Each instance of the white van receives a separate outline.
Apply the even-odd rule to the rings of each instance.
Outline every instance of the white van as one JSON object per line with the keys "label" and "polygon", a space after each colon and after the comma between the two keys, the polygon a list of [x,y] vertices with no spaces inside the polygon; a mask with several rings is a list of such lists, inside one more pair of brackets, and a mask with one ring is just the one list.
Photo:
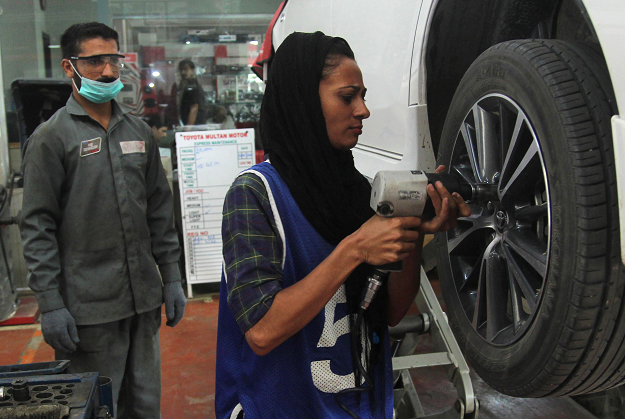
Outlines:
{"label": "white van", "polygon": [[457,229],[437,236],[438,268],[449,319],[463,352],[480,376],[497,390],[513,396],[530,397],[584,394],[614,387],[625,381],[625,267],[622,262],[625,221],[625,187],[625,121],[618,113],[625,108],[625,56],[619,42],[625,38],[625,2],[621,0],[537,0],[515,1],[479,0],[288,0],[275,24],[272,37],[275,49],[292,31],[319,31],[347,39],[363,72],[371,118],[365,121],[363,133],[354,151],[357,167],[371,178],[379,170],[410,169],[433,170],[438,162],[463,176],[472,185],[497,185],[498,200],[471,201],[472,215],[459,221]]}

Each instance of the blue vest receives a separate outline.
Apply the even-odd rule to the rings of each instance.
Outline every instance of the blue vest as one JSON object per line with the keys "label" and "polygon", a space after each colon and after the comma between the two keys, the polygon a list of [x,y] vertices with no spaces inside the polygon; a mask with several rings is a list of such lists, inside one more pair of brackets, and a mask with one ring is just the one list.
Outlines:
{"label": "blue vest", "polygon": [[[242,409],[246,419],[268,418],[303,419],[350,418],[335,401],[335,393],[343,389],[354,387],[348,315],[344,284],[318,315],[300,331],[265,356],[257,356],[249,347],[227,304],[227,278],[222,274],[218,324],[216,386],[216,414],[218,419],[236,418],[237,413]],[[283,246],[283,289],[303,278],[326,258],[335,248],[319,235],[302,214],[281,177],[269,163],[263,162],[246,171],[258,175],[264,182],[272,204],[273,214],[280,233]],[[384,361],[378,363],[375,372],[375,404],[372,410],[369,393],[351,393],[340,396],[340,400],[362,419],[393,418],[392,374],[388,333],[382,339]]]}

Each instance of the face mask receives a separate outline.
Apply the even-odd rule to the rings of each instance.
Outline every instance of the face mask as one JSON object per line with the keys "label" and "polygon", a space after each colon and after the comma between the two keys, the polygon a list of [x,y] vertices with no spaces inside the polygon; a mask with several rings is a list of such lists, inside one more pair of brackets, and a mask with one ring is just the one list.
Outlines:
{"label": "face mask", "polygon": [[73,77],[72,80],[79,94],[90,101],[99,104],[107,102],[113,99],[123,88],[123,84],[119,78],[114,81],[109,83],[105,83],[85,78],[80,75],[70,61],[75,73],[80,79],[80,87],[77,86]]}

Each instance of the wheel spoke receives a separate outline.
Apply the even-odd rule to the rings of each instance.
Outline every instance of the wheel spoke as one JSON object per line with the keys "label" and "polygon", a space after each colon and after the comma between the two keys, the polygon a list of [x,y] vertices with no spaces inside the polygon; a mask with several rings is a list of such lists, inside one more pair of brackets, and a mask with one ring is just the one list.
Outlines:
{"label": "wheel spoke", "polygon": [[498,137],[497,124],[498,120],[497,116],[483,109],[476,104],[473,108],[473,114],[475,122],[476,138],[476,145],[478,161],[477,167],[479,171],[479,177],[483,182],[492,183],[496,175],[500,169],[500,141]]}
{"label": "wheel spoke", "polygon": [[[474,218],[468,217],[459,217],[458,220],[459,224],[463,222],[469,223],[472,225],[468,229],[464,230],[456,236],[448,240],[447,247],[450,254],[456,249],[456,247],[466,240],[470,236],[478,230],[486,228],[493,229],[494,231],[494,223],[491,218],[483,217]],[[456,232],[460,229],[456,228]]]}
{"label": "wheel spoke", "polygon": [[479,273],[478,269],[481,265],[482,258],[480,254],[480,256],[475,264],[471,265],[467,263],[464,263],[464,269],[462,269],[461,281],[457,281],[456,284],[457,291],[460,293],[467,292],[468,290],[469,294],[472,290],[470,284],[474,282],[471,280],[474,274]]}
{"label": "wheel spoke", "polygon": [[483,252],[478,255],[473,257],[469,256],[465,257],[462,256],[454,258],[453,266],[455,286],[458,293],[469,298],[467,302],[470,307],[474,304],[474,297],[468,297],[473,295],[478,285]]}
{"label": "wheel spoke", "polygon": [[474,185],[476,177],[475,178],[474,173],[471,168],[470,168],[465,165],[454,165],[450,171],[450,172],[453,171],[457,173],[463,180],[472,185]]}
{"label": "wheel spoke", "polygon": [[480,261],[480,277],[478,283],[474,310],[473,312],[472,325],[475,330],[479,332],[481,326],[486,317],[485,313],[487,304],[485,296],[486,292],[486,287],[485,282],[483,279],[484,264],[484,260],[482,258]]}
{"label": "wheel spoke", "polygon": [[519,113],[517,115],[513,130],[511,135],[509,144],[505,158],[502,170],[502,176],[506,174],[507,170],[506,170],[510,165],[510,161],[512,157],[520,142],[520,136],[522,128],[526,125],[526,120],[523,114]]}
{"label": "wheel spoke", "polygon": [[[525,274],[519,265],[509,249],[506,245],[502,245],[502,250],[507,263],[510,282],[514,282],[515,286],[511,286],[511,291],[513,288],[516,292],[518,288],[527,302],[530,310],[534,312],[537,306],[537,297],[535,288],[531,285],[530,280]],[[517,302],[518,308],[522,308],[522,303],[520,303],[520,307]]]}
{"label": "wheel spoke", "polygon": [[536,271],[541,278],[545,278],[547,267],[547,245],[543,242],[539,240],[533,234],[520,230],[508,230],[503,236],[504,243],[507,245]]}
{"label": "wheel spoke", "polygon": [[[499,187],[500,191],[500,198],[503,202],[505,194],[509,191],[513,195],[523,189],[528,181],[537,177],[536,168],[538,161],[538,145],[533,141],[532,143],[510,177],[508,178],[507,174],[512,171],[512,167],[504,165],[502,173],[501,182]],[[542,176],[542,172],[538,175]]]}
{"label": "wheel spoke", "polygon": [[488,260],[495,247],[500,243],[500,239],[496,237],[486,248],[483,253],[479,263],[480,269],[478,279],[477,293],[475,303],[475,310],[474,310],[472,323],[474,328],[478,330],[487,318],[488,303],[487,296],[487,290],[488,264]]}
{"label": "wheel spoke", "polygon": [[487,308],[487,316],[486,339],[492,342],[497,336],[509,323],[506,317],[507,299],[507,291],[503,281],[506,277],[506,268],[501,257],[497,252],[493,251],[487,257],[485,254],[485,275]]}
{"label": "wheel spoke", "polygon": [[477,152],[475,146],[475,142],[473,136],[473,131],[469,129],[469,126],[466,122],[461,125],[460,132],[462,136],[465,147],[467,151],[467,155],[473,172],[474,178],[480,182],[483,182],[478,173]]}
{"label": "wheel spoke", "polygon": [[506,161],[506,155],[514,138],[519,135],[515,131],[515,127],[517,124],[519,113],[506,106],[503,100],[498,101],[499,122],[500,130],[499,137],[501,140],[501,162]]}
{"label": "wheel spoke", "polygon": [[508,269],[508,282],[510,293],[510,302],[512,313],[512,319],[515,333],[518,331],[522,324],[521,314],[523,311],[522,297],[520,288],[518,284],[515,279],[511,269]]}

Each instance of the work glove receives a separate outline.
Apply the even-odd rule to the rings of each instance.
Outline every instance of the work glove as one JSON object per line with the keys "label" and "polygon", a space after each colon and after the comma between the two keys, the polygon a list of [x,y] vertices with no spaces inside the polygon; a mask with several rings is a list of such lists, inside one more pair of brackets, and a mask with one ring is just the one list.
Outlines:
{"label": "work glove", "polygon": [[77,345],[79,341],[76,324],[72,316],[66,308],[62,308],[42,313],[41,318],[41,327],[43,336],[45,341],[56,350],[64,352],[73,352],[77,350]]}
{"label": "work glove", "polygon": [[164,298],[167,322],[166,325],[172,327],[176,326],[183,316],[186,303],[186,300],[180,280],[175,282],[169,282],[164,284]]}

